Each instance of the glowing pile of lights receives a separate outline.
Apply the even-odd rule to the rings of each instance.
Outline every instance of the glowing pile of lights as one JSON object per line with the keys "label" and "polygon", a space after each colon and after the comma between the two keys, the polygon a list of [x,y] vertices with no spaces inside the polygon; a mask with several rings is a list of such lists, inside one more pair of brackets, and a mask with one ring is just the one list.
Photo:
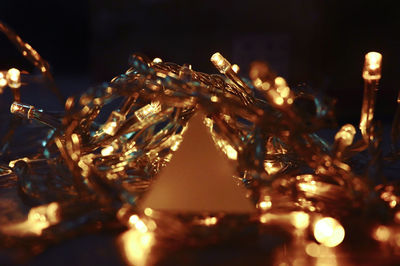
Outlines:
{"label": "glowing pile of lights", "polygon": [[[210,75],[192,70],[190,65],[181,66],[171,63],[165,63],[159,58],[152,60],[140,55],[132,55],[127,72],[100,86],[91,88],[78,98],[70,97],[65,102],[65,114],[60,118],[37,108],[20,102],[20,88],[29,74],[14,68],[0,73],[0,94],[7,86],[13,91],[14,101],[10,108],[12,114],[44,124],[42,130],[47,133],[38,146],[38,154],[32,157],[15,158],[6,166],[0,166],[3,178],[14,174],[18,176],[18,186],[26,199],[41,205],[30,210],[27,221],[2,227],[2,232],[9,243],[20,243],[16,240],[34,234],[40,239],[67,237],[70,232],[84,230],[86,224],[103,224],[98,228],[105,228],[116,218],[129,229],[121,238],[126,259],[136,265],[145,264],[151,247],[156,245],[155,236],[174,232],[176,236],[189,234],[186,228],[196,226],[217,227],[225,220],[224,215],[199,216],[189,221],[163,215],[154,210],[145,209],[143,214],[136,209],[137,203],[159,172],[168,162],[184,137],[183,133],[193,114],[199,110],[206,114],[205,121],[216,145],[232,160],[237,162],[236,178],[248,189],[248,196],[259,210],[256,220],[260,226],[276,224],[289,228],[297,240],[302,239],[303,252],[292,257],[317,258],[322,254],[331,260],[333,255],[329,248],[337,246],[346,238],[343,224],[356,209],[361,217],[366,217],[376,208],[384,209],[385,217],[368,218],[372,226],[369,232],[373,239],[391,246],[398,253],[400,249],[399,189],[396,184],[387,184],[376,169],[398,160],[399,114],[394,120],[392,134],[392,150],[387,156],[381,156],[379,131],[373,121],[376,92],[381,75],[381,54],[372,51],[366,55],[362,76],[365,83],[360,125],[361,139],[355,142],[356,129],[350,124],[345,125],[337,132],[333,145],[328,144],[314,132],[332,125],[332,106],[326,99],[302,87],[290,88],[284,78],[275,75],[264,62],[255,62],[251,66],[248,80],[238,75],[239,67],[231,64],[218,52],[210,59],[222,75]],[[31,62],[40,70],[46,83],[57,93],[47,64],[34,49],[0,22],[0,28]],[[362,163],[367,171],[363,173],[352,171],[352,163]],[[12,134],[8,134],[0,148],[6,149]],[[381,180],[377,187],[370,182],[371,177]],[[323,246],[310,241],[308,233],[310,229],[315,240]],[[356,161],[361,153],[368,159]],[[166,220],[172,222],[167,226],[163,226]],[[76,222],[83,217],[86,223]],[[45,175],[52,179],[39,178]]]}

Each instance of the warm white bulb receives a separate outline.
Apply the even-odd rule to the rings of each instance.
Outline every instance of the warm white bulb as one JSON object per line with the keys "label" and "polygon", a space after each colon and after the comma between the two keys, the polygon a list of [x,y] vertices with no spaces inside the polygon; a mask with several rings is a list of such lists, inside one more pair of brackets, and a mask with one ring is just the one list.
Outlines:
{"label": "warm white bulb", "polygon": [[379,80],[381,77],[381,68],[382,56],[380,53],[376,52],[370,52],[365,55],[365,60],[363,74],[363,78],[367,80]]}
{"label": "warm white bulb", "polygon": [[9,87],[14,88],[18,88],[21,86],[20,77],[20,72],[19,70],[15,68],[12,68],[8,70],[6,77],[8,84]]}
{"label": "warm white bulb", "polygon": [[334,247],[340,244],[343,240],[345,235],[345,231],[341,224],[335,219],[330,217],[326,217],[317,221],[317,222],[314,227],[314,235],[316,240],[320,243],[328,247]]}

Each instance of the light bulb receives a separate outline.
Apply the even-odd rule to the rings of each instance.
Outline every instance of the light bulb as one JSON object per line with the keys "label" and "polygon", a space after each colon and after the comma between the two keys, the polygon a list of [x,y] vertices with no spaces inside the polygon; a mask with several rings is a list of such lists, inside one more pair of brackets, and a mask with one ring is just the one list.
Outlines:
{"label": "light bulb", "polygon": [[328,247],[334,247],[339,245],[343,240],[345,235],[345,231],[341,224],[335,219],[330,217],[326,217],[317,221],[317,222],[314,227],[314,235],[316,240],[320,243]]}
{"label": "light bulb", "polygon": [[382,56],[380,53],[376,52],[370,52],[365,55],[365,60],[363,72],[363,78],[367,80],[379,80],[381,77],[381,68]]}
{"label": "light bulb", "polygon": [[220,72],[225,74],[226,71],[230,68],[231,68],[231,64],[218,52],[216,53],[214,53],[211,58],[211,61]]}
{"label": "light bulb", "polygon": [[13,88],[15,89],[20,87],[21,85],[20,71],[19,70],[15,68],[10,68],[12,69],[9,69],[6,75],[7,82],[9,87]]}

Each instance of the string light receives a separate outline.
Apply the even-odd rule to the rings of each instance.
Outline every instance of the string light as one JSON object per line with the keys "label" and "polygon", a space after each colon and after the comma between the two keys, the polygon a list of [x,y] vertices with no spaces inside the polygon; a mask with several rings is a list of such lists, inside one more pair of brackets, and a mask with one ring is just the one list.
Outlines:
{"label": "string light", "polygon": [[[65,102],[66,112],[61,118],[20,102],[18,89],[25,84],[21,83],[21,73],[16,67],[0,73],[0,90],[8,85],[15,93],[15,101],[10,108],[11,113],[30,120],[35,120],[50,127],[49,134],[42,139],[40,150],[34,160],[27,157],[11,161],[8,166],[18,175],[19,181],[27,180],[26,185],[18,184],[24,196],[42,201],[55,187],[65,192],[56,199],[60,201],[30,209],[26,223],[17,227],[8,227],[2,233],[21,232],[41,236],[46,228],[56,238],[60,229],[54,226],[68,219],[60,215],[61,203],[73,201],[76,205],[65,209],[74,213],[76,219],[93,211],[93,220],[103,221],[107,210],[130,228],[124,235],[123,246],[128,262],[137,265],[146,265],[151,246],[155,243],[154,230],[167,230],[151,219],[160,216],[156,211],[146,207],[143,214],[128,212],[129,207],[135,208],[137,203],[178,148],[189,120],[199,109],[206,114],[206,122],[215,143],[226,156],[236,164],[236,179],[250,191],[248,195],[260,211],[257,220],[263,228],[271,224],[287,224],[291,231],[303,231],[310,227],[310,221],[314,221],[313,232],[315,238],[320,244],[307,245],[300,250],[316,259],[329,248],[341,245],[346,232],[338,220],[330,217],[319,219],[317,213],[349,213],[349,209],[362,206],[368,209],[367,195],[378,195],[373,200],[386,203],[395,223],[399,220],[396,210],[399,200],[395,187],[389,184],[381,184],[380,190],[371,186],[354,172],[348,159],[377,139],[373,126],[375,95],[381,75],[382,54],[371,52],[366,55],[362,75],[365,84],[362,112],[359,126],[363,137],[361,148],[353,144],[356,132],[354,126],[346,124],[337,132],[333,145],[326,144],[315,132],[325,127],[330,109],[317,95],[300,88],[292,89],[284,78],[276,75],[266,63],[256,62],[250,66],[249,80],[238,75],[240,67],[231,63],[219,53],[212,54],[211,61],[222,75],[195,72],[189,64],[181,66],[164,62],[158,57],[151,60],[139,55],[131,55],[129,70],[111,81],[90,89],[77,99],[71,97]],[[51,79],[48,65],[33,48],[0,23],[0,27],[47,79]],[[207,215],[189,222],[175,221],[168,226],[179,229],[173,232],[187,232],[191,225],[217,230],[224,222],[224,217]],[[396,230],[380,224],[370,236],[380,242],[400,242],[389,235]],[[32,177],[42,168],[51,168],[52,180],[44,185]],[[315,114],[300,107],[304,98],[315,105]],[[94,198],[90,211],[75,211],[88,199]],[[107,112],[109,104],[117,99],[121,101],[119,107]],[[331,262],[336,264],[336,257],[330,254]],[[304,263],[301,257],[293,262]],[[393,155],[389,161],[399,159]],[[114,206],[122,206],[118,211]]]}

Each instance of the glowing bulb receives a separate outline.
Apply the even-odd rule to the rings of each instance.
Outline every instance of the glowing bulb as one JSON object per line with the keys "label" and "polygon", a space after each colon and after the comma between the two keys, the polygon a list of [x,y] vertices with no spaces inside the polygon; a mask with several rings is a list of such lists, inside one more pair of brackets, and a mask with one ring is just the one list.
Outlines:
{"label": "glowing bulb", "polygon": [[271,86],[269,82],[264,82],[261,84],[261,88],[266,91],[269,90]]}
{"label": "glowing bulb", "polygon": [[140,220],[139,220],[135,223],[135,227],[139,232],[144,233],[145,233],[149,230],[148,229],[144,222]]}
{"label": "glowing bulb", "polygon": [[342,127],[339,131],[335,136],[335,141],[340,140],[338,139],[342,140],[344,145],[347,146],[351,144],[352,144],[354,136],[356,133],[356,131],[353,125],[349,124],[347,124],[343,126]]}
{"label": "glowing bulb", "polygon": [[225,150],[226,148],[226,153],[229,159],[233,160],[237,160],[237,151],[230,145],[226,145]]}
{"label": "glowing bulb", "polygon": [[368,66],[369,69],[374,70],[380,67],[382,59],[382,55],[380,53],[374,52],[370,52],[366,54],[365,58],[365,62],[366,66]]}
{"label": "glowing bulb", "polygon": [[279,96],[276,96],[274,100],[277,105],[282,105],[284,102],[283,98]]}
{"label": "glowing bulb", "polygon": [[307,213],[303,212],[292,212],[291,215],[291,222],[293,226],[299,229],[305,229],[308,227],[309,223],[309,216]]}
{"label": "glowing bulb", "polygon": [[281,97],[286,98],[289,96],[290,91],[289,87],[285,86],[280,89],[280,93]]}
{"label": "glowing bulb", "polygon": [[270,201],[261,201],[259,204],[259,208],[263,210],[267,210],[267,209],[271,208],[272,204],[272,202]]}
{"label": "glowing bulb", "polygon": [[388,227],[381,225],[375,229],[375,230],[372,236],[375,240],[382,242],[385,242],[389,240],[391,233],[390,229]]}
{"label": "glowing bulb", "polygon": [[149,265],[148,261],[152,245],[155,243],[154,234],[150,232],[142,233],[138,231],[134,230],[129,230],[121,235],[120,240],[121,245],[124,256],[128,265],[135,265],[140,266]]}
{"label": "glowing bulb", "polygon": [[219,100],[220,99],[216,96],[215,95],[211,96],[210,100],[213,102],[218,102]]}
{"label": "glowing bulb", "polygon": [[255,86],[255,87],[260,88],[261,87],[262,89],[262,84],[263,84],[262,80],[259,78],[258,78],[253,81],[253,82]]}
{"label": "glowing bulb", "polygon": [[17,81],[18,81],[20,75],[20,71],[19,70],[15,68],[11,68],[10,70],[9,68],[7,75],[8,75],[8,79],[14,82]]}
{"label": "glowing bulb", "polygon": [[210,226],[215,225],[218,221],[219,220],[215,217],[209,217],[205,218],[203,222],[205,224],[203,225]]}
{"label": "glowing bulb", "polygon": [[298,185],[298,186],[302,191],[310,193],[313,193],[317,191],[317,185],[315,181],[313,180],[312,180],[308,182],[300,182]]}
{"label": "glowing bulb", "polygon": [[110,121],[112,122],[108,122],[103,128],[103,131],[109,135],[114,135],[116,130],[117,124],[115,121]]}
{"label": "glowing bulb", "polygon": [[232,70],[236,73],[238,73],[240,69],[238,65],[237,64],[233,64],[232,66]]}
{"label": "glowing bulb", "polygon": [[155,64],[163,62],[161,58],[154,58],[153,60],[153,64],[154,62]]}
{"label": "glowing bulb", "polygon": [[22,111],[23,109],[22,105],[16,102],[14,102],[10,107],[10,112],[14,114],[15,113]]}
{"label": "glowing bulb", "polygon": [[274,81],[276,86],[285,86],[287,85],[286,80],[282,77],[278,77],[280,76],[276,77]]}
{"label": "glowing bulb", "polygon": [[363,78],[367,80],[379,80],[381,77],[381,68],[382,56],[380,53],[374,52],[370,52],[365,55],[365,60],[363,74]]}
{"label": "glowing bulb", "polygon": [[129,220],[129,224],[131,225],[135,225],[139,220],[139,219],[138,215],[133,215],[131,216],[130,216]]}
{"label": "glowing bulb", "polygon": [[19,88],[21,85],[20,76],[20,72],[19,70],[15,68],[12,68],[8,70],[6,77],[8,84],[9,87],[14,88]]}
{"label": "glowing bulb", "polygon": [[218,52],[216,53],[214,53],[211,58],[211,61],[214,65],[221,73],[225,73],[231,66],[231,64]]}
{"label": "glowing bulb", "polygon": [[396,223],[400,223],[400,211],[397,211],[395,215],[394,219]]}
{"label": "glowing bulb", "polygon": [[330,217],[326,217],[321,219],[315,224],[314,229],[314,236],[317,241],[322,244],[328,247],[334,247],[340,244],[343,240],[345,235],[345,231],[341,224],[335,219]]}
{"label": "glowing bulb", "polygon": [[151,216],[153,214],[153,210],[150,208],[145,208],[144,212],[146,216]]}
{"label": "glowing bulb", "polygon": [[1,89],[7,85],[7,81],[6,78],[2,72],[0,72],[0,89]]}
{"label": "glowing bulb", "polygon": [[113,146],[110,145],[106,147],[101,150],[102,157],[103,156],[107,156],[111,154],[112,154],[112,153],[114,150]]}

